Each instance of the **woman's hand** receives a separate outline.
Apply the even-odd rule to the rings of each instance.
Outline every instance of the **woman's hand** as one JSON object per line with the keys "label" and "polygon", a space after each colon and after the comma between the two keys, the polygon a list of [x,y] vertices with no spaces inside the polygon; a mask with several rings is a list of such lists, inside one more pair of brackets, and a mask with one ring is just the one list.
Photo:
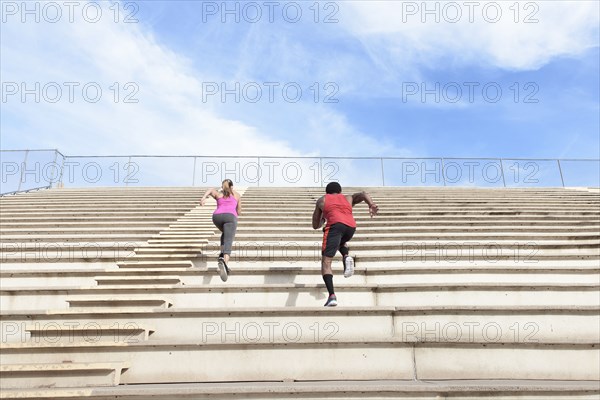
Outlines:
{"label": "woman's hand", "polygon": [[203,207],[205,205],[207,197],[210,196],[216,198],[216,191],[215,193],[214,189],[208,189],[204,194],[200,201],[200,203]]}

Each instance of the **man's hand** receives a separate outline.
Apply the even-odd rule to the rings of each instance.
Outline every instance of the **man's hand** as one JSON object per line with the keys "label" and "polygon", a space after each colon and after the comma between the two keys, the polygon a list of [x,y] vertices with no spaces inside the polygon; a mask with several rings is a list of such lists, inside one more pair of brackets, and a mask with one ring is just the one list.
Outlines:
{"label": "man's hand", "polygon": [[322,217],[321,217],[319,225],[319,229],[320,228],[326,223],[326,220]]}
{"label": "man's hand", "polygon": [[378,205],[374,203],[372,203],[369,208],[369,211],[371,218],[378,213],[379,209]]}

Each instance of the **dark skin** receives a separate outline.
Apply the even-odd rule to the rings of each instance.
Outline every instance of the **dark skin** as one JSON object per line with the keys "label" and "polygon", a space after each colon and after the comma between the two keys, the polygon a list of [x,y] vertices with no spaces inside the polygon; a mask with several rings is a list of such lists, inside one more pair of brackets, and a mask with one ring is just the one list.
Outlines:
{"label": "dark skin", "polygon": [[[378,206],[373,201],[369,194],[363,191],[349,195],[345,195],[345,197],[351,206],[364,202],[369,206],[369,213],[372,218],[379,210]],[[323,211],[325,204],[325,196],[323,196],[317,200],[312,218],[312,225],[313,229],[320,229],[325,221],[323,218]],[[331,264],[333,259],[332,257],[323,256],[322,261],[321,271],[323,275],[328,274],[332,274]]]}

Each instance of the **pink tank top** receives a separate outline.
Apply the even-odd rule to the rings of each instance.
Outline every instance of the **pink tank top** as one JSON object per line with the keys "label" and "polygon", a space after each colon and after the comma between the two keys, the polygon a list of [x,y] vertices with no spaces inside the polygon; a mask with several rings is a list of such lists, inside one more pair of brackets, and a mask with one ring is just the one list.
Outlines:
{"label": "pink tank top", "polygon": [[237,210],[237,206],[238,202],[233,194],[228,197],[222,197],[217,199],[217,208],[213,214],[219,214],[230,213],[238,217]]}

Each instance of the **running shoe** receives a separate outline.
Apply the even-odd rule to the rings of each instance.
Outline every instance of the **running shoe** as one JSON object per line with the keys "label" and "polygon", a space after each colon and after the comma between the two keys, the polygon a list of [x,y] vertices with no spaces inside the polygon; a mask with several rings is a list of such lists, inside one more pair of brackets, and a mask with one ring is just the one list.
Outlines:
{"label": "running shoe", "polygon": [[223,282],[227,281],[229,272],[229,269],[226,264],[223,257],[219,257],[218,260],[218,270],[220,277]]}
{"label": "running shoe", "polygon": [[344,277],[347,278],[351,277],[354,273],[354,259],[350,256],[348,255],[343,258],[344,273]]}
{"label": "running shoe", "polygon": [[326,307],[333,307],[337,306],[337,299],[335,294],[333,294],[329,296],[328,299],[324,305]]}

